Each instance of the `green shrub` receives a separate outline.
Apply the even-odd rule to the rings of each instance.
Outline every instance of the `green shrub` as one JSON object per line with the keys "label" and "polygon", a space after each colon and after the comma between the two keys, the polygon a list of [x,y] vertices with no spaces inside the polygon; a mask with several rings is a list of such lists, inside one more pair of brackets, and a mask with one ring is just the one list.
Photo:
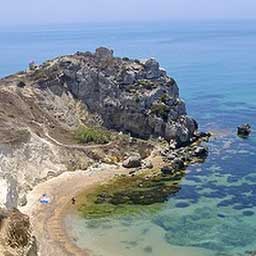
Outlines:
{"label": "green shrub", "polygon": [[102,129],[96,128],[80,127],[75,133],[75,137],[78,141],[80,143],[86,143],[93,142],[97,144],[104,144],[108,143],[111,139],[111,133]]}
{"label": "green shrub", "polygon": [[127,57],[123,57],[122,60],[124,61],[128,61],[131,60]]}
{"label": "green shrub", "polygon": [[160,97],[161,102],[165,103],[166,104],[169,99],[168,93],[167,95],[166,93],[164,94]]}
{"label": "green shrub", "polygon": [[151,109],[151,113],[155,114],[156,116],[160,117],[164,120],[167,121],[169,112],[169,108],[166,105],[162,104],[155,104],[153,105],[152,105]]}
{"label": "green shrub", "polygon": [[140,85],[146,89],[149,90],[153,89],[154,85],[154,83],[148,80],[139,80],[139,85]]}

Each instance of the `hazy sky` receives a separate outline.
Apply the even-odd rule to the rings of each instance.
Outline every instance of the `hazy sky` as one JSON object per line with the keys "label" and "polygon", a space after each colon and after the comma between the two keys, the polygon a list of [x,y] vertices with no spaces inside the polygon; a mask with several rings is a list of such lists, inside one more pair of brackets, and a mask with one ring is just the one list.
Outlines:
{"label": "hazy sky", "polygon": [[256,15],[256,0],[1,0],[0,9],[0,25],[11,24],[60,23],[85,22],[139,21],[150,20],[154,21],[170,19],[185,19],[226,18],[230,19],[239,18],[254,18]]}

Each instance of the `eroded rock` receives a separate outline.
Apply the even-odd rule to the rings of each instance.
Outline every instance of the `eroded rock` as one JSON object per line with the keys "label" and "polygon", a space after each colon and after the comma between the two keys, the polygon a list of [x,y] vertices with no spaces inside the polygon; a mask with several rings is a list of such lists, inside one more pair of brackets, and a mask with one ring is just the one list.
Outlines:
{"label": "eroded rock", "polygon": [[161,170],[162,174],[167,175],[172,174],[176,171],[174,169],[168,166],[165,166],[161,168]]}
{"label": "eroded rock", "polygon": [[124,161],[122,165],[124,166],[122,167],[129,168],[136,168],[141,166],[141,156],[139,154],[135,154],[129,157]]}
{"label": "eroded rock", "polygon": [[193,153],[193,156],[201,158],[206,158],[208,155],[208,148],[205,146],[200,146],[196,147],[196,148]]}
{"label": "eroded rock", "polygon": [[172,163],[172,165],[173,169],[177,171],[178,170],[183,170],[185,167],[184,161],[178,158],[176,158]]}

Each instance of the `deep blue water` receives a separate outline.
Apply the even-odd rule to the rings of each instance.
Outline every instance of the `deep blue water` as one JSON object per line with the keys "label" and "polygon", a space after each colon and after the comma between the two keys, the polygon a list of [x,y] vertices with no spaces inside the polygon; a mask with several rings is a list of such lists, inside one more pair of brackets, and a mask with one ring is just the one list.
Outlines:
{"label": "deep blue water", "polygon": [[[235,135],[236,128],[239,124],[247,122],[256,128],[256,21],[210,22],[201,23],[197,22],[174,22],[153,24],[113,25],[75,25],[24,27],[14,28],[0,27],[0,77],[26,68],[29,61],[34,60],[39,63],[50,58],[79,51],[93,50],[99,46],[111,47],[117,56],[125,56],[137,58],[156,57],[171,76],[177,80],[181,95],[186,101],[189,114],[198,120],[202,129],[217,131],[222,135],[209,142],[210,154],[206,163],[190,167],[189,172],[183,182],[182,189],[166,205],[156,216],[143,216],[142,225],[137,225],[138,219],[129,221],[129,233],[135,236],[140,228],[144,230],[148,226],[155,232],[154,240],[163,246],[159,249],[151,240],[153,250],[131,251],[131,246],[125,249],[117,244],[104,246],[99,237],[95,247],[99,246],[100,242],[107,255],[115,247],[118,255],[143,255],[147,253],[164,256],[167,249],[159,241],[178,247],[185,248],[190,247],[210,250],[199,255],[207,255],[213,252],[217,255],[244,255],[245,250],[256,250],[256,132],[247,140],[238,139]],[[112,222],[112,231],[121,240],[122,236],[129,237],[120,223],[116,226]],[[103,237],[110,229],[95,230],[94,234],[101,232]],[[148,248],[144,239],[141,245],[137,243],[138,248]],[[179,208],[180,202],[188,204],[186,208]],[[85,230],[80,231],[83,235],[88,231],[84,223]],[[176,252],[175,256],[182,255],[182,252]],[[158,254],[154,253],[154,248],[158,248]],[[133,244],[131,240],[125,242]],[[161,230],[159,234],[157,227]],[[82,239],[79,244],[83,244]]]}

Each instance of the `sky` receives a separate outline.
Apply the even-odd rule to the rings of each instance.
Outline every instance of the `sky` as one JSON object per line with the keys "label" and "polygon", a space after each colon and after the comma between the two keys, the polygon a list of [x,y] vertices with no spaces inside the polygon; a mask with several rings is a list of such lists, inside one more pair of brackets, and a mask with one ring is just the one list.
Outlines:
{"label": "sky", "polygon": [[87,22],[114,22],[147,21],[156,21],[178,19],[244,19],[256,17],[256,0],[0,0],[0,25],[36,24],[47,24],[56,23],[61,24]]}

